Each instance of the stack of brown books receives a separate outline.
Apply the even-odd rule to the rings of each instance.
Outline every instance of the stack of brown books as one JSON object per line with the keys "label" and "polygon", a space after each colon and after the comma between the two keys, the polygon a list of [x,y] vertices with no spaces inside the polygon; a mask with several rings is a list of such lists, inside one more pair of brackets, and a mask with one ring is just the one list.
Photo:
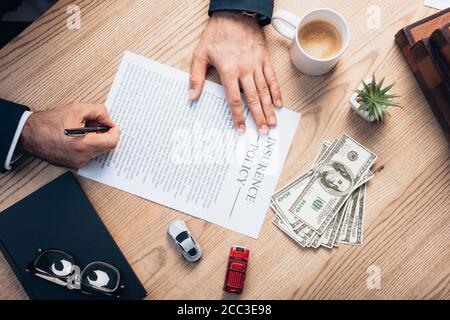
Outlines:
{"label": "stack of brown books", "polygon": [[433,15],[403,28],[396,34],[395,39],[420,86],[438,121],[444,130],[449,141],[450,141],[450,7]]}

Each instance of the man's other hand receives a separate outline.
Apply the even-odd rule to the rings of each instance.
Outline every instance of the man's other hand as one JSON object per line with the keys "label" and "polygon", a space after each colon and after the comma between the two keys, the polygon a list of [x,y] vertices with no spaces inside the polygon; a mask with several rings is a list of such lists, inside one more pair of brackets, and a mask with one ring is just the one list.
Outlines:
{"label": "man's other hand", "polygon": [[[19,142],[19,146],[21,150],[45,160],[53,164],[73,169],[80,168],[93,158],[116,147],[118,143],[120,135],[120,131],[109,116],[105,105],[98,104],[72,103],[51,110],[34,113],[30,116],[24,126]],[[69,128],[78,128],[88,126],[97,126],[104,125],[111,128],[108,132],[102,133],[90,133],[86,135],[77,137],[64,135],[64,129]]]}
{"label": "man's other hand", "polygon": [[264,33],[255,18],[244,16],[237,12],[215,12],[208,23],[194,52],[190,75],[190,87],[189,98],[194,101],[198,99],[201,93],[208,67],[213,66],[217,69],[225,89],[228,102],[230,107],[235,128],[241,133],[245,133],[245,122],[240,91],[242,87],[248,107],[261,134],[267,134],[270,126],[275,126],[277,122],[274,107],[281,108],[283,104],[280,90],[275,73],[270,62]]}

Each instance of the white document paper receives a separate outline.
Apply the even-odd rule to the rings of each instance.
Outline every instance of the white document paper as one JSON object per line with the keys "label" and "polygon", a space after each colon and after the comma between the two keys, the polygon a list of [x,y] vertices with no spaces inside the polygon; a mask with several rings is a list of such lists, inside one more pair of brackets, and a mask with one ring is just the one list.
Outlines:
{"label": "white document paper", "polygon": [[450,7],[450,0],[424,0],[424,5],[430,7],[435,8],[441,10],[445,9],[449,7]]}
{"label": "white document paper", "polygon": [[79,175],[95,180],[252,237],[257,238],[269,206],[270,197],[274,190],[299,121],[301,114],[285,109],[277,111],[278,124],[276,129],[271,129],[268,136],[260,136],[250,115],[246,112],[247,132],[241,136],[234,130],[223,87],[207,80],[198,103],[188,102],[188,74],[181,71],[126,51],[106,103],[112,118],[122,130],[121,139],[116,149],[93,160],[79,171]]}

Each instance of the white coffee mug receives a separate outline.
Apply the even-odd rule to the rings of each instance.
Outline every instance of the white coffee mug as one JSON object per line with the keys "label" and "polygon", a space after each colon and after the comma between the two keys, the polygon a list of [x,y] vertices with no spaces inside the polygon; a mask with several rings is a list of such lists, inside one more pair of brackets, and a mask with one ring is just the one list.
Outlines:
{"label": "white coffee mug", "polygon": [[[337,63],[340,57],[348,47],[350,34],[347,22],[339,13],[331,9],[324,8],[321,8],[310,11],[300,18],[291,12],[284,10],[280,10],[275,13],[272,18],[272,26],[279,33],[292,41],[290,56],[293,63],[298,70],[305,74],[315,76],[323,75],[333,69]],[[333,56],[326,59],[322,59],[313,57],[304,51],[300,45],[298,38],[299,30],[306,24],[315,20],[320,20],[328,22],[337,28],[341,35],[342,39],[342,48]]]}

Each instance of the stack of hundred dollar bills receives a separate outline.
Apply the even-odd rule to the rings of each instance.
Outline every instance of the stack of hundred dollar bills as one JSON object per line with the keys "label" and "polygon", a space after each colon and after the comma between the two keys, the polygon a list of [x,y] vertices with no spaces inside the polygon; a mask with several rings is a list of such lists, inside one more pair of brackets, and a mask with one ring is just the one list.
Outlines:
{"label": "stack of hundred dollar bills", "polygon": [[323,246],[330,249],[341,244],[362,245],[363,241],[363,225],[364,207],[366,192],[366,184],[373,176],[370,168],[376,159],[376,155],[344,133],[339,139],[329,142],[324,142],[311,169],[275,193],[271,198],[271,207],[276,213],[273,223],[282,231],[303,247],[317,248]]}

